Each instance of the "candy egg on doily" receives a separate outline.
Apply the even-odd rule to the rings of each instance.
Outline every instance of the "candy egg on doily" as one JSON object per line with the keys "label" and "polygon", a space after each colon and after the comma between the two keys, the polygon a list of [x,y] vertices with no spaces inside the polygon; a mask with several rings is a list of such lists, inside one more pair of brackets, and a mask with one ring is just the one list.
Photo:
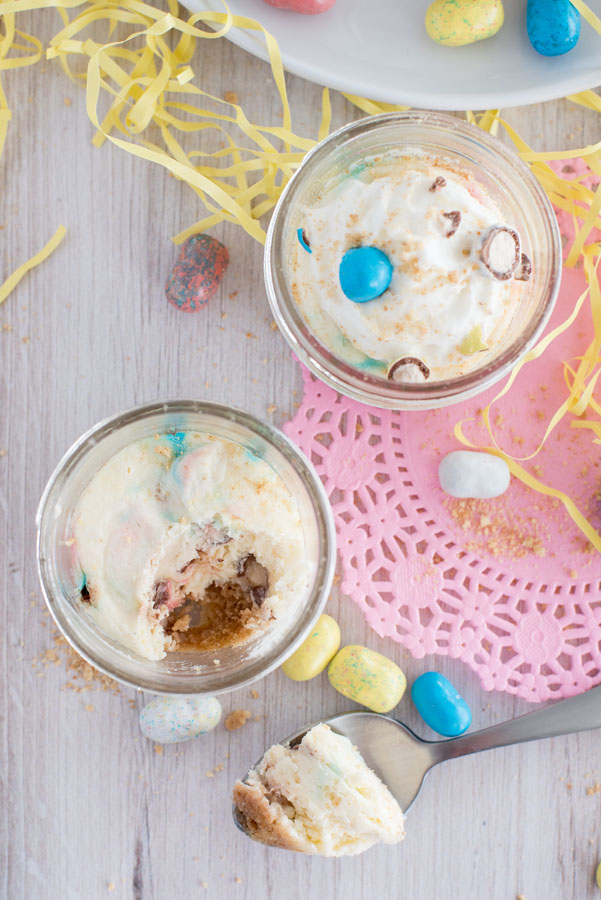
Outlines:
{"label": "candy egg on doily", "polygon": [[139,721],[142,734],[149,739],[157,743],[174,743],[189,740],[214,729],[221,719],[222,709],[219,700],[214,697],[184,697],[178,696],[168,697],[158,696],[149,701],[140,713]]}
{"label": "candy egg on doily", "polygon": [[439,467],[439,478],[442,489],[449,495],[456,498],[490,499],[501,495],[509,488],[510,478],[510,472],[506,462],[502,458],[485,452],[467,451],[455,451],[446,455],[441,461]]}

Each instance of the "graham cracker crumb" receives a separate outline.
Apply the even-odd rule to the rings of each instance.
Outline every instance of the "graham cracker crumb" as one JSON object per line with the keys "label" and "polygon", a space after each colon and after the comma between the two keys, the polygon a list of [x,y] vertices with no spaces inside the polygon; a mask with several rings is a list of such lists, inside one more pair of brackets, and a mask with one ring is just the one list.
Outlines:
{"label": "graham cracker crumb", "polygon": [[248,339],[252,339],[256,338],[256,335],[250,331],[246,333],[246,338]]}
{"label": "graham cracker crumb", "polygon": [[7,450],[6,448],[2,448],[1,450],[0,448],[0,457],[2,457],[6,456],[8,451]]}
{"label": "graham cracker crumb", "polygon": [[240,884],[242,883],[242,879],[238,876],[237,875],[234,879],[235,883]]}
{"label": "graham cracker crumb", "polygon": [[164,751],[164,749],[162,745],[157,743],[155,744],[154,745],[154,751],[157,755],[162,756]]}
{"label": "graham cracker crumb", "polygon": [[270,322],[270,326],[271,330],[276,331],[278,328],[277,324],[274,319]]}
{"label": "graham cracker crumb", "polygon": [[270,404],[267,408],[266,412],[271,415],[272,414],[276,411],[277,407],[275,404]]}
{"label": "graham cracker crumb", "polygon": [[591,796],[601,792],[601,783],[596,782],[592,785],[586,788],[586,795]]}
{"label": "graham cracker crumb", "polygon": [[70,97],[66,96],[65,98],[64,96],[63,102],[66,107],[70,107],[72,105],[72,101]]}
{"label": "graham cracker crumb", "polygon": [[110,892],[114,891],[116,888],[116,887],[115,883],[111,881],[107,885],[107,891]]}
{"label": "graham cracker crumb", "polygon": [[93,704],[88,704],[84,706],[86,711],[90,712],[94,711],[95,708]]}
{"label": "graham cracker crumb", "polygon": [[190,615],[186,614],[178,618],[171,626],[171,631],[179,631],[183,632],[187,630],[190,624],[191,619]]}
{"label": "graham cracker crumb", "polygon": [[259,697],[259,693],[257,690],[253,689],[251,689],[250,693],[252,698],[254,699],[258,699]]}
{"label": "graham cracker crumb", "polygon": [[237,105],[239,101],[238,95],[236,91],[225,91],[224,96],[224,100],[229,103]]}
{"label": "graham cracker crumb", "polygon": [[462,499],[446,498],[444,503],[454,521],[469,537],[465,545],[466,549],[476,553],[486,553],[497,559],[518,559],[532,555],[543,557],[547,556],[547,550],[543,539],[549,535],[541,533],[545,521],[540,517],[533,517],[522,514],[512,502],[503,495],[492,500]]}
{"label": "graham cracker crumb", "polygon": [[237,730],[243,727],[251,716],[250,711],[243,709],[234,709],[227,717],[224,722],[225,728],[229,731]]}
{"label": "graham cracker crumb", "polygon": [[168,459],[171,459],[171,451],[168,447],[164,446],[154,447],[154,451]]}

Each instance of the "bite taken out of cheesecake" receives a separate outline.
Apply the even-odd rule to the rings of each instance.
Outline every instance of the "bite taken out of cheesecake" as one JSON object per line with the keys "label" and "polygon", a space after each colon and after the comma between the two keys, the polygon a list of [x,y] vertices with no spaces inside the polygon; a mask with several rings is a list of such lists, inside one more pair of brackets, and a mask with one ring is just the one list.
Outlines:
{"label": "bite taken out of cheesecake", "polygon": [[99,630],[141,657],[157,661],[170,652],[211,652],[245,643],[269,629],[302,602],[308,579],[303,531],[298,508],[283,480],[262,458],[240,444],[209,434],[183,431],[156,435],[130,444],[109,460],[92,478],[80,500],[75,515],[73,542],[82,581],[81,600]]}
{"label": "bite taken out of cheesecake", "polygon": [[234,787],[233,798],[239,822],[252,838],[270,846],[311,854],[333,857],[359,854],[378,842],[392,844],[400,842],[405,837],[403,812],[390,791],[367,765],[349,739],[335,732],[323,722],[309,730],[298,745],[291,747],[276,744],[267,751],[258,765],[250,771],[244,782],[239,780]]}

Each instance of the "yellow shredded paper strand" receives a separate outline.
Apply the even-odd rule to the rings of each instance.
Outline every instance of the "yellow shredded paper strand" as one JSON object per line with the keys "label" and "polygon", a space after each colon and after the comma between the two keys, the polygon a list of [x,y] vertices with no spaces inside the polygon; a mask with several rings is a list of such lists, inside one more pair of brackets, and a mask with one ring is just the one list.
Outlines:
{"label": "yellow shredded paper strand", "polygon": [[[45,52],[39,40],[15,28],[15,15],[28,10],[55,9],[63,25],[46,50],[47,59],[58,59],[68,78],[85,83],[87,113],[96,130],[92,143],[99,148],[107,140],[135,156],[163,167],[173,176],[189,185],[202,201],[208,214],[173,237],[176,244],[223,221],[236,222],[261,244],[266,238],[260,219],[274,207],[287,181],[300,165],[306,152],[329,133],[332,118],[329,89],[323,89],[321,118],[316,138],[298,136],[293,130],[280,51],[275,38],[252,18],[232,14],[224,0],[222,12],[207,10],[182,19],[176,0],[167,0],[167,10],[135,0],[0,0],[0,72],[39,62]],[[581,178],[565,179],[551,168],[549,161],[583,157],[593,174],[601,176],[601,143],[574,150],[534,151],[494,109],[480,114],[466,113],[467,121],[495,135],[503,128],[556,207],[572,215],[576,232],[565,263],[574,267],[581,259],[588,289],[578,298],[566,320],[543,338],[515,368],[508,382],[482,414],[492,445],[481,448],[506,459],[514,476],[537,492],[560,499],[571,518],[599,551],[601,538],[570,497],[535,478],[519,464],[535,456],[564,417],[569,415],[571,427],[589,429],[594,444],[601,444],[601,403],[593,396],[601,374],[601,293],[598,274],[601,243],[590,238],[595,229],[601,228],[601,189],[593,190],[581,183]],[[489,418],[492,405],[510,391],[522,369],[540,356],[588,308],[593,319],[593,337],[581,357],[564,363],[566,394],[551,417],[536,451],[520,460],[498,447]],[[192,63],[198,42],[224,38],[232,27],[258,33],[264,39],[274,83],[281,103],[281,125],[251,123],[234,96],[226,101],[197,87]],[[0,289],[0,303],[27,270],[50,254],[65,234],[62,225],[47,246],[11,276]],[[199,138],[209,132],[218,134],[224,145],[213,153],[196,148],[185,152],[177,135],[196,133]],[[344,98],[367,115],[405,108],[343,93]],[[0,80],[0,157],[12,115]],[[601,97],[592,91],[583,91],[567,99],[601,114]],[[571,0],[586,22],[601,36],[601,21],[582,0]],[[458,423],[454,433],[466,446],[476,446],[464,435],[464,423]],[[100,26],[105,28],[105,39],[99,42],[94,38]],[[76,71],[78,58],[84,62],[85,71]]]}
{"label": "yellow shredded paper strand", "polygon": [[64,226],[60,225],[53,236],[41,250],[15,270],[5,281],[0,287],[0,305],[4,302],[12,291],[22,279],[28,271],[37,266],[51,255],[61,242],[66,234],[66,230]]}

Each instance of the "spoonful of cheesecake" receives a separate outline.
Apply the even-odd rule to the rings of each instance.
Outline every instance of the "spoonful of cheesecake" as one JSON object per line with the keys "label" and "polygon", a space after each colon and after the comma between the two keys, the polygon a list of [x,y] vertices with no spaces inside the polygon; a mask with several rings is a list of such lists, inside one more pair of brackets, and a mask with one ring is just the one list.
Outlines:
{"label": "spoonful of cheesecake", "polygon": [[329,717],[317,725],[304,728],[268,750],[263,757],[233,789],[233,815],[236,824],[245,834],[262,843],[307,853],[328,856],[355,855],[378,842],[397,843],[404,838],[403,816],[415,799],[429,770],[441,762],[483,750],[601,727],[601,689],[601,685],[584,693],[479,731],[442,741],[427,741],[418,737],[405,725],[392,717],[365,711],[349,712]]}

